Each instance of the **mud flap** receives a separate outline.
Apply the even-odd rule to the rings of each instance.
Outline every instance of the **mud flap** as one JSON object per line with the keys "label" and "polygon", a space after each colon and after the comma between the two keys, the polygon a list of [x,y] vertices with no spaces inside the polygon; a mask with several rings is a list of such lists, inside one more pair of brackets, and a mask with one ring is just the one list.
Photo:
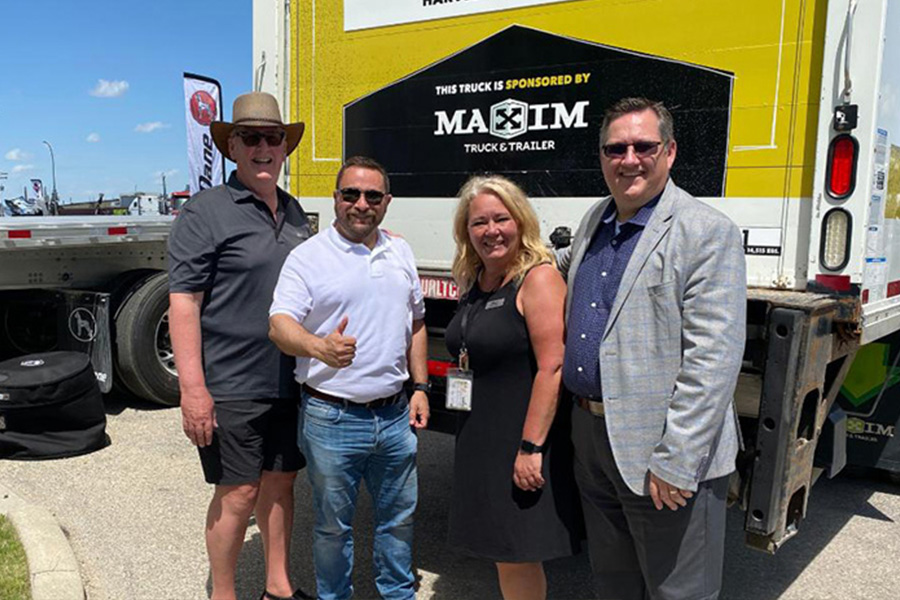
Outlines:
{"label": "mud flap", "polygon": [[59,299],[59,305],[57,326],[58,336],[57,346],[59,350],[67,350],[83,352],[90,355],[95,375],[102,392],[107,393],[112,389],[113,373],[109,310],[110,295],[105,293],[71,290],[61,290],[55,292]]}

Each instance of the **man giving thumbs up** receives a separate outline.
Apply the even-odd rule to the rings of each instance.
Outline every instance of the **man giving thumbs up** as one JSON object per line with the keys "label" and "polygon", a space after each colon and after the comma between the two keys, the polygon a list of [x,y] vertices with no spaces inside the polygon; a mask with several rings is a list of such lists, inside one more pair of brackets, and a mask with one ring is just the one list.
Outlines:
{"label": "man giving thumbs up", "polygon": [[[428,426],[427,344],[423,297],[411,249],[403,239],[387,235],[378,228],[391,201],[388,176],[384,168],[372,159],[354,156],[339,169],[334,197],[335,220],[332,226],[295,249],[286,260],[277,283],[270,312],[270,337],[283,352],[297,357],[296,378],[302,385],[302,404],[298,440],[306,457],[315,508],[314,553],[318,598],[350,598],[353,563],[352,523],[360,482],[364,479],[374,502],[376,583],[381,598],[410,599],[415,597],[412,564],[413,516],[417,500],[416,429]],[[415,392],[407,399],[403,384],[411,377]]]}

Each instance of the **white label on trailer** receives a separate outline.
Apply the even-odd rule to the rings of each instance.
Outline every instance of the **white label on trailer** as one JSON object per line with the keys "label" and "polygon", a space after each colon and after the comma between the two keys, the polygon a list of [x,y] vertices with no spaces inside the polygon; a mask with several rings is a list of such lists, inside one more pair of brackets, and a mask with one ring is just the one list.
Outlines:
{"label": "white label on trailer", "polygon": [[780,256],[782,249],[781,245],[782,229],[774,227],[750,227],[748,228],[742,228],[743,240],[745,255]]}
{"label": "white label on trailer", "polygon": [[539,5],[559,3],[572,0],[378,0],[344,0],[344,30],[349,31],[467,15]]}
{"label": "white label on trailer", "polygon": [[439,277],[427,276],[420,276],[420,284],[425,298],[447,300],[459,300],[459,290],[457,285],[452,279]]}
{"label": "white label on trailer", "polygon": [[882,235],[881,228],[877,226],[870,226],[867,228],[866,251],[866,257],[876,257],[882,254]]}
{"label": "white label on trailer", "polygon": [[888,153],[888,135],[886,130],[879,128],[877,130],[873,166],[873,176],[869,212],[869,225],[879,227],[883,224],[885,216],[884,197],[887,173],[886,172]]}
{"label": "white label on trailer", "polygon": [[869,290],[869,294],[867,299],[869,303],[876,302],[885,298],[885,294],[887,281],[887,262],[885,257],[865,258],[864,282],[865,288]]}
{"label": "white label on trailer", "polygon": [[888,151],[888,132],[880,127],[876,132],[873,162],[873,175],[870,193],[868,225],[866,229],[865,262],[863,287],[868,290],[867,302],[871,303],[886,299],[888,279],[888,262],[886,254],[885,217],[885,194]]}

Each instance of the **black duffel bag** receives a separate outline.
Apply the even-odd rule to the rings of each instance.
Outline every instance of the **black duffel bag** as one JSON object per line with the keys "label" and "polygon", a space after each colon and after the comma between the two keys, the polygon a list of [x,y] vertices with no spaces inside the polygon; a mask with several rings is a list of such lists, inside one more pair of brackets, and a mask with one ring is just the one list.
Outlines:
{"label": "black duffel bag", "polygon": [[75,456],[103,448],[110,442],[105,432],[106,418],[102,396],[88,354],[76,352],[51,352],[23,356],[0,363],[0,458],[21,459],[42,459]]}

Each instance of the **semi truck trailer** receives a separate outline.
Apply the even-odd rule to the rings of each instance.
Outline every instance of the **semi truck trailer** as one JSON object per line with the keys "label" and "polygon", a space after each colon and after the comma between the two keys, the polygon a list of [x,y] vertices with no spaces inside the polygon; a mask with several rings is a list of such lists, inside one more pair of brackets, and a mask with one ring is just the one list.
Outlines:
{"label": "semi truck trailer", "polygon": [[[548,243],[564,247],[588,207],[608,193],[600,171],[598,130],[604,109],[621,97],[642,96],[663,101],[674,115],[679,154],[671,175],[679,185],[727,215],[743,230],[748,292],[747,343],[736,399],[744,441],[731,496],[745,511],[746,540],[752,546],[772,553],[799,530],[813,483],[820,475],[835,476],[851,457],[883,467],[900,466],[889,458],[900,402],[893,392],[900,347],[891,343],[900,324],[900,38],[900,4],[886,0],[766,0],[752,3],[699,0],[473,0],[465,2],[402,0],[321,2],[316,0],[254,0],[254,87],[276,94],[291,120],[307,122],[306,138],[286,164],[283,183],[324,228],[332,220],[334,179],[343,158],[370,155],[388,168],[394,199],[384,225],[411,243],[426,296],[435,427],[452,432],[455,415],[443,409],[442,375],[451,364],[441,338],[460,294],[449,273],[454,250],[450,225],[459,187],[473,173],[505,174],[523,186],[536,208]],[[868,457],[852,448],[875,440]]]}
{"label": "semi truck trailer", "polygon": [[168,287],[166,271],[166,242],[173,218],[169,216],[83,215],[75,216],[0,217],[0,358],[57,350],[74,350],[89,353],[102,392],[110,392],[114,387],[146,400],[169,405],[178,404],[178,386],[168,329]]}

